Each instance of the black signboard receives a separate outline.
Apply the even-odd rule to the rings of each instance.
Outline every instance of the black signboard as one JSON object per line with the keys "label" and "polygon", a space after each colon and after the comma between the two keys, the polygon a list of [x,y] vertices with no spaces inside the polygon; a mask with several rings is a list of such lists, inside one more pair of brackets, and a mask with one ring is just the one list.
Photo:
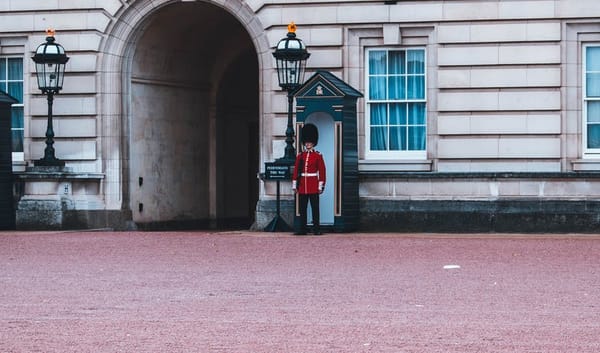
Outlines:
{"label": "black signboard", "polygon": [[265,162],[265,180],[291,180],[291,174],[290,170],[293,166],[281,164],[278,164],[274,162]]}

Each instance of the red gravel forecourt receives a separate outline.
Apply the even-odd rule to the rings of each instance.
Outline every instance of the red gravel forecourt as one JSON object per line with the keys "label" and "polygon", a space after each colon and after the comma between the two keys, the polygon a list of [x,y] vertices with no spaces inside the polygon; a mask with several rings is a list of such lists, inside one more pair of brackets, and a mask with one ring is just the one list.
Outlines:
{"label": "red gravel forecourt", "polygon": [[417,234],[332,234],[297,237],[284,233],[234,232],[196,232],[0,232],[0,353],[25,352],[219,352],[228,353],[391,352],[441,352],[448,353],[483,352],[600,353],[600,235]]}

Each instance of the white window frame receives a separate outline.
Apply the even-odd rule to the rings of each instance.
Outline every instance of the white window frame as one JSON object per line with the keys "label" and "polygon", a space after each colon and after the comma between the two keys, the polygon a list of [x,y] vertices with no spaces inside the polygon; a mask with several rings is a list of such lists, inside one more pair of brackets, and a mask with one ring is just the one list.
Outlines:
{"label": "white window frame", "polygon": [[587,49],[591,47],[595,47],[600,48],[600,43],[589,43],[582,46],[583,50],[582,57],[582,101],[583,99],[582,107],[582,128],[583,158],[600,158],[600,148],[588,148],[588,121],[587,102],[592,101],[600,101],[600,97],[587,97]]}
{"label": "white window frame", "polygon": [[[428,101],[427,96],[428,83],[427,56],[427,49],[423,46],[418,46],[414,47],[370,47],[365,49],[364,62],[365,60],[364,69],[365,105],[365,117],[364,121],[365,125],[365,159],[400,160],[425,160],[427,157],[427,151],[428,143],[427,138],[428,132],[427,105]],[[406,52],[410,50],[421,50],[424,54],[424,78],[425,82],[424,93],[424,98],[417,100],[382,100],[372,101],[369,99],[370,95],[369,70],[369,52],[374,51],[402,51]],[[425,150],[415,151],[371,151],[370,103],[394,103],[396,102],[401,103],[418,102],[422,102],[426,104],[425,117]]]}
{"label": "white window frame", "polygon": [[[7,56],[0,56],[0,62],[8,69],[8,59],[17,58],[22,59],[23,71],[24,72],[25,59],[21,56],[9,55]],[[5,85],[2,87],[0,87],[4,92],[8,92],[8,83],[13,82],[23,82],[23,91],[25,88],[25,79],[24,74],[22,80],[9,80],[7,71],[7,76],[5,81],[1,82],[0,84]],[[12,162],[24,162],[24,152],[16,152],[12,151]],[[12,104],[11,107],[20,107],[24,109],[24,103],[19,103],[15,104]],[[12,123],[12,116],[11,119],[11,135],[13,130]],[[23,93],[23,95],[25,94],[25,90]],[[24,131],[24,125],[22,129]]]}

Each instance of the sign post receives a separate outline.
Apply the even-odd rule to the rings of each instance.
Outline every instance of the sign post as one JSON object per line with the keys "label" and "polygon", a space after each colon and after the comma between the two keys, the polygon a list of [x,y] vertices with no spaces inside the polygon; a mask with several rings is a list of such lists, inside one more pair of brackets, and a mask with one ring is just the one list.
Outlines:
{"label": "sign post", "polygon": [[286,231],[290,231],[291,227],[284,221],[280,214],[280,181],[289,181],[291,178],[291,174],[290,170],[294,166],[287,164],[283,164],[275,162],[265,162],[265,170],[264,179],[268,181],[276,181],[276,215],[270,223],[266,226],[264,230],[269,232]]}

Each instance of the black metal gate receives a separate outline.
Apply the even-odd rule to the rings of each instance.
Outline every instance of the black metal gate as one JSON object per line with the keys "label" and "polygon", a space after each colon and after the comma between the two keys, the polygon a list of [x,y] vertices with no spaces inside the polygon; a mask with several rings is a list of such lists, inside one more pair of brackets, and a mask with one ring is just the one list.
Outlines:
{"label": "black metal gate", "polygon": [[11,105],[19,101],[1,91],[0,92],[0,230],[15,229],[15,216],[13,196],[12,152],[11,114]]}

